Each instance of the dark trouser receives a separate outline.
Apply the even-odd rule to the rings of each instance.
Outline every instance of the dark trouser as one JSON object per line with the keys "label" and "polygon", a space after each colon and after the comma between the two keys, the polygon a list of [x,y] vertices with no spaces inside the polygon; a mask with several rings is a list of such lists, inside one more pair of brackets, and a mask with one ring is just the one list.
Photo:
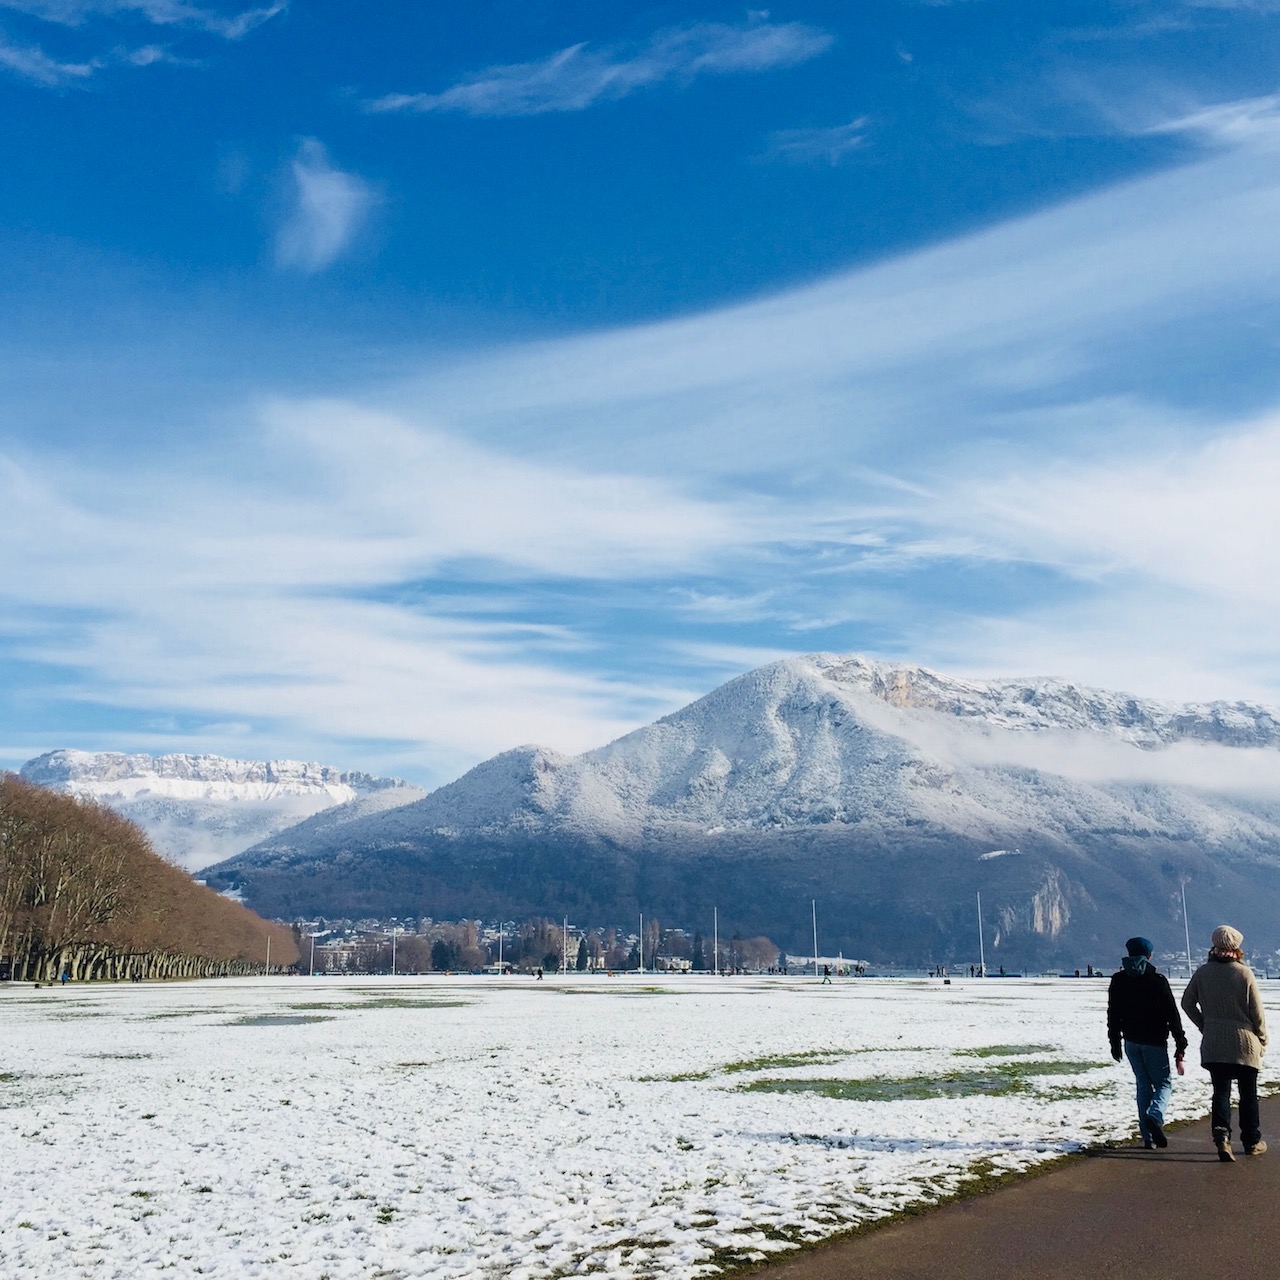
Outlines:
{"label": "dark trouser", "polygon": [[1211,1111],[1212,1127],[1215,1138],[1222,1136],[1229,1138],[1231,1133],[1231,1086],[1233,1081],[1238,1083],[1240,1138],[1246,1147],[1253,1147],[1261,1138],[1259,1107],[1257,1092],[1258,1069],[1236,1064],[1206,1063],[1205,1067],[1210,1073],[1213,1088]]}

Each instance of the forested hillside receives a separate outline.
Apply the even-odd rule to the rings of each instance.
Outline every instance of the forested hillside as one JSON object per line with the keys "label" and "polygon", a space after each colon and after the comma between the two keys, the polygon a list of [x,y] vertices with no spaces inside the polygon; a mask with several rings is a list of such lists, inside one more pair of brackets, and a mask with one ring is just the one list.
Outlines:
{"label": "forested hillside", "polygon": [[140,828],[101,805],[52,792],[9,774],[0,774],[0,970],[15,979],[52,980],[67,972],[73,980],[215,976],[255,971],[265,965],[269,938],[272,967],[290,965],[298,956],[290,929],[270,923],[206,887],[155,854]]}

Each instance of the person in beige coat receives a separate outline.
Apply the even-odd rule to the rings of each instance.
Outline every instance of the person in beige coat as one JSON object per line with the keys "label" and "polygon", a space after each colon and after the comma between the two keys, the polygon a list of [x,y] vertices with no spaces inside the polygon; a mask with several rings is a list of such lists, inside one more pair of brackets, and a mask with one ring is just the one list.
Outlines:
{"label": "person in beige coat", "polygon": [[1243,936],[1237,929],[1225,925],[1215,929],[1207,962],[1197,969],[1181,998],[1182,1009],[1202,1033],[1201,1061],[1212,1080],[1211,1117],[1213,1136],[1220,1160],[1228,1163],[1234,1159],[1231,1148],[1231,1085],[1234,1080],[1238,1086],[1240,1136],[1247,1155],[1258,1156],[1267,1149],[1261,1135],[1256,1081],[1266,1043],[1265,1020],[1256,978],[1244,961],[1242,948]]}

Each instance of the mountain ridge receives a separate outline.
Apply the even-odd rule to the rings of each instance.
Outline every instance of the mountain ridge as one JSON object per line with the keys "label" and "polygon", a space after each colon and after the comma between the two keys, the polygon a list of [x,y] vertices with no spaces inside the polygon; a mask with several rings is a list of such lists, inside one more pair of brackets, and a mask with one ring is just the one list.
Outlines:
{"label": "mountain ridge", "polygon": [[348,817],[367,815],[423,796],[422,790],[402,781],[298,760],[251,761],[210,754],[174,753],[159,756],[58,749],[26,761],[18,775],[40,786],[104,804],[139,823],[159,852],[191,871],[221,861],[318,812],[341,808]]}
{"label": "mountain ridge", "polygon": [[[883,936],[877,913],[905,911],[917,935],[936,948],[972,914],[972,894],[981,888],[1008,945],[1047,957],[1097,942],[1136,915],[1169,916],[1186,876],[1242,919],[1261,919],[1264,899],[1280,916],[1280,717],[1272,708],[1246,702],[1164,703],[1055,680],[960,681],[921,667],[878,663],[857,655],[816,654],[773,662],[734,678],[686,707],[596,749],[571,757],[534,745],[503,752],[411,804],[323,831],[304,821],[212,870],[251,901],[334,912],[344,893],[439,915],[446,902],[468,913],[587,909],[623,920],[636,909],[689,914],[734,897],[752,930],[777,933],[800,926],[778,896],[824,897],[847,924],[849,952],[860,953],[859,936]],[[1021,857],[981,861],[983,853],[1010,847]]]}

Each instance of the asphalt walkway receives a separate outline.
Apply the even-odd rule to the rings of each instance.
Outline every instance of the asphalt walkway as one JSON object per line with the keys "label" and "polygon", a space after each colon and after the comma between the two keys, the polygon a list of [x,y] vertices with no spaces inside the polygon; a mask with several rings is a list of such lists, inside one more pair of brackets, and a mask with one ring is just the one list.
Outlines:
{"label": "asphalt walkway", "polygon": [[1102,1151],[1067,1161],[1047,1173],[1004,1184],[994,1191],[791,1257],[758,1272],[769,1280],[1126,1280],[1162,1276],[1186,1280],[1280,1280],[1280,1097],[1262,1101],[1262,1128],[1272,1148],[1260,1157],[1246,1157],[1234,1140],[1235,1164],[1220,1163],[1213,1147],[1208,1118],[1170,1128],[1168,1149],[1148,1152],[1139,1146]]}

